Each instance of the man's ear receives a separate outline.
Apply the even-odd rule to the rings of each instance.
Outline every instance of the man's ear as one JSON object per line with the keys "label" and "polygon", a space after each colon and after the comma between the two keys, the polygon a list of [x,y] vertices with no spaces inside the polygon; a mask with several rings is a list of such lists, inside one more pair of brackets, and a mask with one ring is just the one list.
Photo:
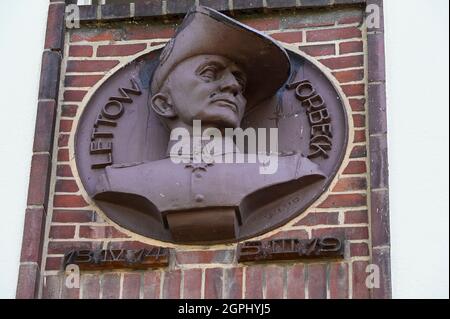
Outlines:
{"label": "man's ear", "polygon": [[178,114],[176,114],[174,109],[169,95],[162,93],[157,93],[152,97],[151,102],[151,106],[154,111],[159,115],[166,118],[172,118],[176,116]]}

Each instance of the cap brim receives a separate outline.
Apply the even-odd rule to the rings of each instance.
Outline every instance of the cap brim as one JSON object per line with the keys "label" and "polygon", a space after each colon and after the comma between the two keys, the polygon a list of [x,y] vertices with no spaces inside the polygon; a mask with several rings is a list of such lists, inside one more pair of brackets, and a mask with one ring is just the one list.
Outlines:
{"label": "cap brim", "polygon": [[202,54],[215,55],[221,55],[231,60],[237,64],[246,72],[247,78],[246,96],[248,101],[248,109],[275,94],[288,78],[290,73],[290,62],[286,51],[272,39],[256,30],[226,16],[215,10],[198,5],[188,12],[176,35],[163,51],[160,64],[153,77],[152,86],[152,91],[158,90],[169,74],[178,64],[188,58]]}

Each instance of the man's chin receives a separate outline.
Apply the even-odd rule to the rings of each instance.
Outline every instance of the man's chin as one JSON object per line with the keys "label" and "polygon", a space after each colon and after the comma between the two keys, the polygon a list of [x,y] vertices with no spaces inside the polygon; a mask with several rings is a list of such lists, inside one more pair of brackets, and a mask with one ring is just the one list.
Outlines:
{"label": "man's chin", "polygon": [[202,122],[202,126],[210,126],[215,127],[219,129],[224,128],[236,128],[240,126],[240,122],[235,113],[233,111],[233,114],[228,115],[222,114],[215,116],[210,116],[203,118],[205,119],[200,119]]}

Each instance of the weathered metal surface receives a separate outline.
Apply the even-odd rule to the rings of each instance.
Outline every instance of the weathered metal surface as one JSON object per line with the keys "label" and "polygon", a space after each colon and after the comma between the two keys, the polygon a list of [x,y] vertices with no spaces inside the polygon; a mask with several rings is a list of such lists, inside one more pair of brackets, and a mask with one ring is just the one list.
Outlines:
{"label": "weathered metal surface", "polygon": [[344,258],[344,243],[342,239],[331,237],[325,237],[323,238],[316,238],[303,240],[299,239],[281,239],[254,241],[251,241],[239,244],[237,250],[237,258],[238,262],[264,261],[285,260],[298,260],[311,259],[334,258]]}
{"label": "weathered metal surface", "polygon": [[63,267],[64,269],[69,265],[73,264],[78,266],[81,270],[93,270],[116,269],[126,268],[133,269],[143,269],[163,267],[168,266],[169,262],[169,252],[167,248],[156,247],[151,249],[142,249],[136,250],[118,249],[96,250],[72,250],[65,254],[63,261]]}
{"label": "weathered metal surface", "polygon": [[[320,70],[300,55],[287,51],[269,37],[213,10],[200,7],[189,13],[176,35],[163,50],[151,52],[128,64],[108,79],[95,93],[84,110],[78,125],[75,141],[75,151],[78,173],[87,192],[111,220],[136,233],[161,240],[182,243],[213,243],[237,241],[261,234],[285,223],[305,210],[327,187],[338,170],[346,148],[348,131],[344,104],[334,86]],[[173,163],[168,157],[170,130],[182,127],[192,131],[192,120],[199,120],[221,131],[227,128],[278,128],[278,170],[272,175],[260,175],[259,163]],[[245,149],[243,154],[233,153],[234,156],[245,156]]]}

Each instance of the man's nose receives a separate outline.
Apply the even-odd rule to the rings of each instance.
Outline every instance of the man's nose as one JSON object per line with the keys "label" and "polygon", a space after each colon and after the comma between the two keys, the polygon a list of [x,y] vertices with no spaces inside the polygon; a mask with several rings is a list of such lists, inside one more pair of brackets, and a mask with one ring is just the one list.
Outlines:
{"label": "man's nose", "polygon": [[229,71],[224,71],[222,78],[222,80],[220,86],[220,91],[223,92],[228,92],[234,95],[235,96],[240,92],[241,88],[241,87],[235,76]]}

